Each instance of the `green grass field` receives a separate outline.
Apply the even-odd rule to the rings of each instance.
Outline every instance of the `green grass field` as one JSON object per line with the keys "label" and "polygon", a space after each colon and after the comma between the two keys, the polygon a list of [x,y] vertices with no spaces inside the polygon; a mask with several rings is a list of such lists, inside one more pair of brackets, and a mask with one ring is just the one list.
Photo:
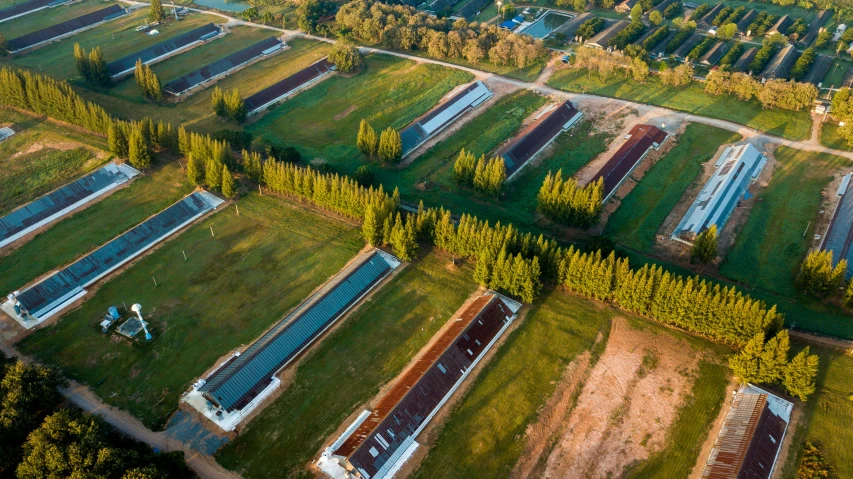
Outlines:
{"label": "green grass field", "polygon": [[531,309],[518,327],[501,347],[479,376],[469,392],[455,409],[439,434],[436,443],[414,476],[419,478],[494,477],[509,477],[512,469],[525,449],[524,437],[527,426],[537,420],[540,409],[554,392],[568,363],[581,353],[591,349],[599,332],[607,337],[611,319],[618,314],[615,310],[602,307],[585,299],[555,291],[548,291]]}
{"label": "green grass field", "polygon": [[653,75],[646,84],[642,84],[618,75],[613,75],[604,82],[596,74],[588,75],[586,70],[564,68],[555,72],[548,81],[549,86],[572,92],[581,92],[651,104],[704,116],[732,121],[775,135],[794,140],[808,139],[812,123],[809,111],[792,111],[777,109],[763,109],[757,101],[744,102],[730,95],[713,96],[706,94],[701,83],[695,81],[686,87],[678,88],[664,85]]}
{"label": "green grass field", "polygon": [[836,124],[827,122],[822,125],[820,131],[819,140],[822,145],[834,149],[848,151],[853,151],[853,147],[843,138],[838,133],[839,126]]}
{"label": "green grass field", "polygon": [[111,156],[106,150],[105,139],[76,131],[7,109],[0,108],[0,125],[10,124],[16,132],[14,136],[0,143],[0,215],[26,203],[66,183],[104,163]]}
{"label": "green grass field", "polygon": [[677,139],[678,144],[650,168],[609,219],[604,233],[615,241],[640,251],[648,252],[654,244],[657,231],[688,188],[701,174],[704,163],[710,160],[720,145],[739,141],[742,137],[729,131],[699,124],[690,124]]}
{"label": "green grass field", "polygon": [[83,210],[56,223],[10,254],[0,259],[0,290],[9,291],[19,288],[40,276],[73,261],[100,246],[175,202],[192,190],[185,183],[186,177],[177,164],[172,163],[159,168],[133,180],[130,184]]}
{"label": "green grass field", "polygon": [[[240,345],[249,343],[335,273],[363,246],[359,227],[319,216],[297,204],[271,197],[250,194],[240,200],[240,216],[231,208],[217,212],[173,239],[103,286],[80,308],[66,315],[56,324],[40,330],[23,341],[20,349],[62,369],[68,376],[86,383],[104,400],[131,413],[152,428],[162,427],[171,413],[178,408],[179,395],[220,357]],[[96,326],[108,306],[140,302],[146,310],[155,340],[150,344],[132,344],[103,335]],[[186,252],[188,261],[183,260],[182,251]],[[210,226],[217,236],[211,237]]]}
{"label": "green grass field", "polygon": [[380,387],[396,377],[413,357],[475,290],[470,267],[449,268],[449,257],[429,252],[424,258],[409,265],[374,294],[372,298],[313,349],[297,368],[293,382],[277,399],[260,413],[237,438],[228,443],[215,455],[220,464],[249,478],[314,477],[305,467],[309,461],[315,460],[322,446],[350,415],[359,411],[359,407],[378,393]]}
{"label": "green grass field", "polygon": [[774,154],[779,164],[766,190],[758,193],[761,201],[756,202],[747,222],[737,236],[735,244],[720,269],[721,273],[733,279],[744,282],[756,287],[791,296],[797,294],[793,282],[815,232],[809,224],[815,225],[822,199],[821,192],[840,168],[853,164],[848,160],[837,156],[779,147]]}
{"label": "green grass field", "polygon": [[[8,41],[27,34],[32,33],[92,12],[106,8],[117,3],[112,0],[85,0],[83,1],[41,10],[10,20],[0,23],[0,32]],[[5,8],[7,2],[3,2]]]}
{"label": "green grass field", "polygon": [[[826,458],[834,466],[838,479],[853,479],[853,456],[849,446],[853,440],[853,357],[836,351],[812,346],[810,351],[820,356],[820,368],[817,380],[817,392],[806,402],[803,420],[797,429],[788,433],[793,434],[792,451],[785,462],[780,461],[780,467],[784,464],[782,478],[793,479],[798,465],[802,458],[802,447],[805,441],[817,442],[824,450]],[[794,349],[798,351],[804,345],[794,343]]]}

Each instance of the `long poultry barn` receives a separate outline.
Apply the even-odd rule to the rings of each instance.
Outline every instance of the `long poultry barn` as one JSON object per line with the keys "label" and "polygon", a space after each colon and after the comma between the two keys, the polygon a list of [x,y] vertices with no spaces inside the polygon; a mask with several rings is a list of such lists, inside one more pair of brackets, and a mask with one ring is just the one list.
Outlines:
{"label": "long poultry barn", "polygon": [[476,81],[460,90],[450,98],[433,109],[421,118],[415,121],[401,132],[402,150],[402,156],[405,157],[459,118],[468,111],[477,107],[487,100],[492,97],[492,93],[482,81]]}
{"label": "long poultry barn", "polygon": [[62,217],[129,181],[141,173],[129,165],[110,163],[103,167],[90,173],[19,208],[0,218],[0,248],[5,246]]}
{"label": "long poultry barn", "polygon": [[517,137],[501,154],[504,161],[508,178],[512,178],[517,173],[533,158],[548,146],[563,132],[569,129],[581,119],[582,113],[574,107],[572,103],[567,100],[553,108],[542,112],[526,130],[520,133]]}
{"label": "long poultry barn", "polygon": [[112,5],[108,7],[52,26],[8,41],[6,47],[9,52],[14,53],[19,53],[23,51],[76,33],[96,26],[127,14],[127,10],[117,5]]}
{"label": "long poultry barn", "polygon": [[[837,192],[840,199],[833,214],[829,228],[822,241],[821,250],[833,252],[833,268],[841,259],[846,260],[849,264],[853,264],[853,218],[853,187],[851,187],[851,174],[847,173],[843,178]],[[853,277],[853,269],[848,268],[847,278]]]}
{"label": "long poultry barn", "polygon": [[378,249],[361,257],[345,268],[322,288],[312,295],[242,352],[232,356],[205,379],[198,382],[193,389],[184,396],[183,401],[196,409],[225,431],[231,431],[270,394],[281,384],[275,375],[304,351],[400,265],[400,260]]}
{"label": "long poultry barn", "polygon": [[25,327],[31,327],[49,318],[86,294],[85,288],[99,280],[181,229],[221,204],[222,200],[211,194],[203,191],[193,193],[61,270],[19,293],[11,295],[3,306],[4,310]]}
{"label": "long poultry barn", "polygon": [[186,94],[192,90],[215,81],[259,58],[267,57],[284,49],[284,44],[277,37],[271,37],[198,69],[168,83],[164,87],[164,91],[178,97]]}
{"label": "long poultry barn", "polygon": [[192,48],[212,39],[223,35],[221,28],[212,22],[134,53],[112,62],[107,65],[107,71],[111,78],[116,79],[134,72],[137,60],[141,60],[143,64],[149,65],[156,63],[174,55]]}
{"label": "long poultry barn", "polygon": [[602,178],[604,183],[604,203],[610,199],[652,149],[657,149],[667,138],[666,132],[654,126],[645,124],[639,124],[634,126],[627,136],[627,140],[613,155],[596,174],[590,182],[595,182]]}
{"label": "long poultry barn", "polygon": [[70,0],[30,0],[6,8],[0,9],[0,23],[32,13],[43,9],[50,8],[72,1]]}
{"label": "long poultry barn", "polygon": [[380,479],[392,477],[418,447],[417,436],[440,409],[516,317],[519,304],[495,293],[488,293],[478,297],[436,337],[428,348],[401,376],[390,390],[380,399],[372,411],[364,411],[331,446],[325,449],[317,466],[332,478],[349,477],[364,479]]}
{"label": "long poultry barn", "polygon": [[249,116],[255,114],[271,106],[280,101],[282,101],[319,81],[333,72],[334,68],[333,64],[325,58],[245,99],[244,103],[247,109]]}

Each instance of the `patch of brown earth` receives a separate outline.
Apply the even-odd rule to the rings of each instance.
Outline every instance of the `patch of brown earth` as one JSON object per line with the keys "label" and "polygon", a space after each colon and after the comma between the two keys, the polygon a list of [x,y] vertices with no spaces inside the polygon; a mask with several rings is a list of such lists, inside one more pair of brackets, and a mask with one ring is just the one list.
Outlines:
{"label": "patch of brown earth", "polygon": [[677,340],[668,335],[632,329],[625,319],[618,318],[614,321],[605,351],[591,372],[580,394],[577,404],[569,417],[563,434],[548,459],[543,478],[601,478],[618,477],[631,464],[646,459],[665,445],[667,435],[684,400],[689,396],[699,358],[686,342]]}
{"label": "patch of brown earth", "polygon": [[344,118],[354,111],[358,107],[355,105],[353,105],[348,108],[332,118],[336,121],[338,121]]}

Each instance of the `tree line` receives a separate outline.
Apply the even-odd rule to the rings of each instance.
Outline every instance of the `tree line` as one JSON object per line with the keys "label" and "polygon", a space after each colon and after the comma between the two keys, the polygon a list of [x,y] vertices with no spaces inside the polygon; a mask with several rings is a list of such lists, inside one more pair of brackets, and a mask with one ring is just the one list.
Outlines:
{"label": "tree line", "polygon": [[844,122],[844,126],[839,126],[838,130],[838,134],[846,140],[848,145],[853,145],[853,97],[852,90],[848,87],[842,87],[833,96],[831,104],[831,113],[833,117],[840,122]]}
{"label": "tree line", "polygon": [[143,63],[141,59],[137,59],[134,71],[135,80],[144,98],[154,101],[163,101],[163,96],[162,85],[158,78],[149,65]]}
{"label": "tree line", "polygon": [[234,168],[234,160],[231,154],[230,146],[226,141],[216,140],[209,136],[187,131],[183,126],[178,131],[178,152],[187,159],[186,171],[189,182],[194,185],[206,185],[209,189],[221,191],[226,198],[233,198],[236,193],[235,188],[236,184],[229,167]]}
{"label": "tree line", "polygon": [[849,265],[845,259],[839,260],[834,266],[833,251],[829,250],[816,250],[809,253],[803,263],[795,281],[797,288],[804,293],[821,298],[833,298],[841,296],[842,304],[849,309],[853,309],[853,280],[849,281],[846,280]]}
{"label": "tree line", "polygon": [[211,95],[211,101],[214,112],[218,117],[225,118],[229,118],[239,123],[245,122],[248,112],[244,100],[241,96],[237,88],[232,89],[231,93],[224,93],[219,86],[215,86]]}
{"label": "tree line", "polygon": [[0,351],[0,476],[24,479],[37,479],[51,477],[61,477],[133,479],[173,479],[195,477],[184,462],[182,452],[156,453],[148,446],[120,435],[99,417],[63,405],[64,399],[58,389],[69,385],[56,369],[37,365],[29,365],[13,358],[6,358]]}
{"label": "tree line", "polygon": [[809,108],[818,95],[817,89],[813,84],[779,79],[767,80],[764,84],[747,74],[737,72],[733,73],[716,70],[709,73],[705,82],[705,92],[712,95],[731,94],[741,100],[748,101],[754,99],[758,100],[764,108],[777,108],[789,110],[800,110],[804,108]]}
{"label": "tree line", "polygon": [[76,67],[78,72],[84,79],[89,84],[102,87],[108,87],[111,83],[111,78],[108,72],[105,58],[99,46],[87,53],[77,42],[74,46],[74,55]]}
{"label": "tree line", "polygon": [[790,395],[795,396],[804,402],[816,390],[815,381],[818,372],[819,360],[817,355],[810,354],[810,348],[806,347],[790,360],[788,360],[790,347],[788,330],[784,329],[765,342],[765,332],[759,332],[734,356],[729,359],[729,364],[735,376],[743,383],[750,383],[771,385],[781,383],[786,389]]}
{"label": "tree line", "polygon": [[574,178],[570,177],[564,180],[562,176],[562,170],[558,170],[555,174],[549,171],[538,193],[538,208],[545,216],[554,221],[576,227],[587,228],[598,223],[603,206],[604,194],[604,188],[603,177],[585,186],[580,186]]}
{"label": "tree line", "polygon": [[387,4],[371,0],[354,0],[341,7],[336,16],[337,26],[348,31],[356,38],[372,44],[380,44],[386,47],[399,50],[420,50],[435,58],[448,58],[463,59],[475,64],[485,62],[500,66],[511,65],[522,68],[544,58],[547,52],[543,42],[526,35],[516,34],[494,25],[435,17],[409,6]]}
{"label": "tree line", "polygon": [[360,152],[370,159],[374,159],[384,163],[396,163],[401,160],[403,151],[402,140],[400,134],[394,129],[390,127],[384,129],[378,137],[375,130],[365,119],[361,119],[356,140],[356,146]]}
{"label": "tree line", "polygon": [[498,156],[487,159],[484,153],[477,159],[473,153],[463,148],[454,163],[453,172],[455,180],[460,184],[494,196],[499,194],[507,178],[505,162],[502,157]]}

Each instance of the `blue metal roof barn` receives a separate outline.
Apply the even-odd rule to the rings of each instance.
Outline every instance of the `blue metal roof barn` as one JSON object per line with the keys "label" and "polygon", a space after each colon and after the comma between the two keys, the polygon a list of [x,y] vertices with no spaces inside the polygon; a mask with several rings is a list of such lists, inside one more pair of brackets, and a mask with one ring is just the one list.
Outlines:
{"label": "blue metal roof barn", "polygon": [[333,70],[333,65],[325,58],[301,70],[266,88],[245,99],[245,105],[248,111],[248,115],[252,115],[280,101],[331,73]]}
{"label": "blue metal roof barn", "polygon": [[[833,267],[842,259],[847,260],[848,264],[853,264],[853,228],[853,188],[850,184],[851,180],[851,174],[846,174],[838,190],[839,202],[833,214],[829,228],[822,242],[821,249],[825,251],[833,251]],[[847,278],[853,277],[853,268],[848,268]]]}
{"label": "blue metal roof barn", "polygon": [[29,203],[0,218],[0,248],[16,240],[42,226],[61,217],[137,176],[139,172],[128,165],[109,163],[103,167],[88,174],[83,177]]}
{"label": "blue metal roof barn", "polygon": [[29,314],[39,321],[46,319],[86,293],[83,288],[95,282],[212,209],[221,204],[222,200],[206,192],[195,192],[157,214],[70,265],[22,292],[17,298],[21,305]]}
{"label": "blue metal roof barn", "polygon": [[195,29],[154,45],[110,63],[107,66],[108,73],[113,79],[134,71],[137,60],[141,59],[144,64],[154,63],[179,52],[193,47],[222,33],[220,27],[211,22]]}
{"label": "blue metal roof barn", "polygon": [[401,132],[401,137],[404,157],[471,109],[475,108],[490,98],[492,93],[481,80],[469,85],[416,121]]}
{"label": "blue metal roof barn", "polygon": [[689,239],[696,236],[712,225],[716,225],[718,230],[722,230],[731,214],[747,190],[752,181],[756,179],[762,170],[767,160],[752,144],[743,144],[726,149],[716,164],[717,169],[705,185],[672,234],[673,238],[685,236]]}
{"label": "blue metal roof barn", "polygon": [[127,10],[117,5],[111,5],[111,6],[52,26],[8,41],[6,47],[10,52],[15,53],[34,47],[38,45],[79,31],[127,14]]}
{"label": "blue metal roof barn", "polygon": [[46,8],[54,7],[72,1],[70,0],[31,0],[6,8],[0,10],[0,22],[9,20]]}
{"label": "blue metal roof barn", "polygon": [[582,117],[582,113],[574,107],[570,101],[566,100],[552,109],[543,111],[533,124],[520,134],[510,145],[502,155],[506,168],[507,175],[511,177],[521,169],[530,160],[549,145],[563,132],[570,128]]}
{"label": "blue metal roof barn", "polygon": [[395,258],[377,250],[342,271],[340,281],[332,281],[327,289],[322,289],[310,297],[233,360],[214,372],[198,390],[224,410],[230,412],[244,408],[271,383],[274,375],[308,346],[396,267],[400,264]]}

